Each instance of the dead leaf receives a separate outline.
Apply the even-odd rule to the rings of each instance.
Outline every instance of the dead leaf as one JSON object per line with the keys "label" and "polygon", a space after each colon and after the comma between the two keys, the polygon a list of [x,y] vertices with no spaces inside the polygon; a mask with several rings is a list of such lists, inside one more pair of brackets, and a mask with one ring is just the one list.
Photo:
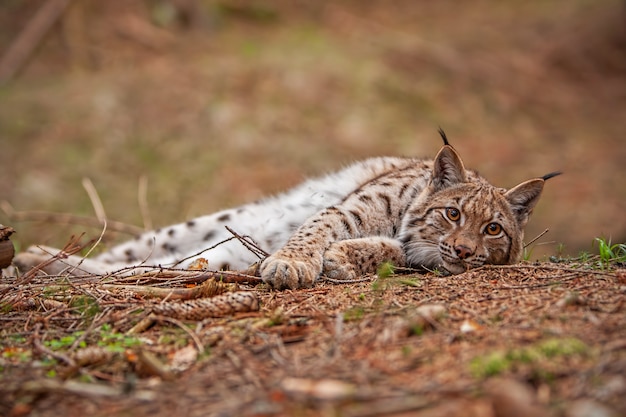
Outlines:
{"label": "dead leaf", "polygon": [[192,345],[187,345],[187,346],[174,352],[171,356],[170,361],[170,369],[173,371],[178,372],[186,370],[196,362],[198,356],[198,352],[196,348]]}
{"label": "dead leaf", "polygon": [[460,331],[463,333],[468,333],[478,331],[482,329],[482,326],[475,321],[470,319],[465,319],[462,323],[460,327]]}

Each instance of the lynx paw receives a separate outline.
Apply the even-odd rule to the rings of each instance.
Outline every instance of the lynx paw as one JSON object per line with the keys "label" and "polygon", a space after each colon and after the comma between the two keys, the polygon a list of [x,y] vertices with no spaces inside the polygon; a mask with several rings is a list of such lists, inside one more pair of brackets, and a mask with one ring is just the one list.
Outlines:
{"label": "lynx paw", "polygon": [[324,254],[323,272],[328,278],[346,280],[355,279],[363,275],[376,273],[378,266],[384,262],[388,261],[398,266],[404,265],[405,261],[404,255],[400,243],[394,239],[382,237],[368,237],[335,242],[328,248]]}
{"label": "lynx paw", "polygon": [[335,246],[333,246],[327,250],[324,255],[323,268],[323,275],[331,279],[346,280],[351,280],[357,278],[358,269],[357,266],[352,263],[349,255],[343,250]]}
{"label": "lynx paw", "polygon": [[276,289],[293,289],[311,287],[321,272],[321,267],[317,267],[315,263],[273,255],[266,259],[261,266],[261,276],[264,282]]}

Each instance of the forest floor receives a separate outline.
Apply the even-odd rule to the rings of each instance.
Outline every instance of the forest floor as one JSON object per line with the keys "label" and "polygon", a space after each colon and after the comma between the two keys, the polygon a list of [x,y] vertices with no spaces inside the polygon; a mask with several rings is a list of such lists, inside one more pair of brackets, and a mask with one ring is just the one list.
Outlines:
{"label": "forest floor", "polygon": [[160,289],[171,293],[156,303],[173,302],[175,290],[186,292],[208,280],[201,273],[165,279],[157,275],[125,278],[91,276],[82,278],[24,276],[18,279],[5,278],[2,287],[0,416],[158,415],[217,416],[516,416],[618,416],[626,414],[626,318],[624,302],[626,270],[593,268],[571,262],[485,267],[454,276],[427,274],[383,274],[344,284],[321,281],[310,289],[276,292],[260,284],[228,284],[230,292],[236,289],[258,297],[260,308],[219,317],[189,319],[154,314],[152,296]]}
{"label": "forest floor", "polygon": [[[3,275],[0,286],[0,416],[239,416],[616,416],[626,415],[626,273],[622,264],[600,265],[595,258],[578,258],[578,251],[589,251],[595,236],[626,240],[625,124],[626,70],[623,1],[563,0],[550,2],[442,1],[381,1],[251,2],[236,0],[212,1],[207,27],[189,28],[191,17],[166,6],[191,2],[74,2],[15,79],[0,87],[0,167],[0,223],[17,229],[13,239],[18,250],[32,243],[62,246],[72,234],[98,238],[102,223],[93,216],[95,188],[105,206],[95,213],[109,219],[103,249],[127,235],[257,199],[295,184],[308,175],[329,171],[357,158],[387,154],[432,157],[440,145],[436,130],[441,125],[468,165],[503,187],[559,169],[566,174],[549,182],[526,233],[530,240],[549,227],[548,241],[530,247],[537,262],[484,268],[449,277],[432,274],[383,274],[352,283],[319,282],[311,289],[277,292],[255,282],[231,284],[258,299],[260,309],[192,320],[151,314],[156,305],[203,286],[208,276],[183,273],[128,278]],[[5,51],[44,1],[2,3],[0,17],[0,51]],[[173,294],[155,302],[157,289]]]}

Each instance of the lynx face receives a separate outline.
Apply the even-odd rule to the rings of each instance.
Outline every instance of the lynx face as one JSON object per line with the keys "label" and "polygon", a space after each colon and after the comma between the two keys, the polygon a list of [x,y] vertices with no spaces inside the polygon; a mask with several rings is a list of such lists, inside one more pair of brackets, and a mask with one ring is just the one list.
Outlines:
{"label": "lynx face", "polygon": [[454,275],[486,264],[510,264],[520,260],[523,250],[523,229],[542,191],[544,178],[529,180],[508,191],[492,186],[472,171],[466,171],[457,153],[450,147],[445,147],[436,158],[431,181],[410,207],[403,221],[400,236],[408,266],[423,267],[430,269],[442,268]]}

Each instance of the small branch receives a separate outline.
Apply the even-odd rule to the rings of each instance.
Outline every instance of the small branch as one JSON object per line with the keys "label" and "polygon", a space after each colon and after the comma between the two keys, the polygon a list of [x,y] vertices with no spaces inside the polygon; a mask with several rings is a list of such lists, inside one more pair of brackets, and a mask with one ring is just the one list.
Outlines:
{"label": "small branch", "polygon": [[209,278],[215,278],[223,282],[228,283],[246,284],[255,285],[262,284],[263,282],[262,278],[243,273],[238,272],[234,271],[221,271],[217,272],[211,272],[203,275],[208,275]]}
{"label": "small branch", "polygon": [[86,177],[82,179],[82,184],[89,197],[95,212],[96,216],[100,222],[106,222],[106,214],[103,205],[95,187],[93,183],[89,178]]}
{"label": "small branch", "polygon": [[547,277],[551,280],[548,282],[539,284],[517,285],[510,285],[508,286],[504,285],[498,288],[504,290],[525,289],[540,288],[554,286],[555,284],[579,278],[581,274],[571,273],[568,275],[557,276],[551,277]]}
{"label": "small branch", "polygon": [[524,248],[526,248],[531,245],[542,237],[549,232],[549,229],[545,229],[545,230],[529,242],[523,245]]}
{"label": "small branch", "polygon": [[[100,220],[91,217],[77,216],[64,213],[56,213],[41,211],[15,211],[11,205],[6,201],[1,201],[0,207],[7,217],[12,221],[18,222],[21,221],[34,221],[52,223],[67,225],[80,225],[90,227],[99,228],[103,225]],[[137,235],[142,233],[143,229],[138,227],[120,222],[108,220],[108,230],[126,234]]]}
{"label": "small branch", "polygon": [[39,352],[49,356],[62,362],[71,367],[76,367],[76,362],[69,357],[65,355],[51,350],[42,344],[40,339],[39,332],[42,324],[39,323],[35,325],[34,332],[32,336],[33,347]]}
{"label": "small branch", "polygon": [[[213,271],[197,270],[199,271],[176,269],[170,269],[154,266],[154,271],[150,272],[144,272],[140,274],[132,275],[126,274],[134,269],[139,268],[143,269],[152,267],[143,265],[145,266],[135,266],[124,268],[107,276],[116,279],[115,283],[129,282],[136,282],[142,279],[149,280],[166,279],[170,282],[176,279],[183,283],[201,283],[210,279],[225,283],[249,284],[256,285],[263,282],[261,278],[249,274],[244,271]],[[116,274],[124,274],[120,277],[116,277]]]}
{"label": "small branch", "polygon": [[201,341],[197,334],[193,331],[190,328],[180,321],[174,318],[165,316],[156,316],[155,319],[159,321],[163,321],[168,322],[175,325],[180,328],[188,334],[194,342],[199,353],[204,353],[204,346]]}
{"label": "small branch", "polygon": [[139,334],[145,331],[149,328],[155,323],[157,317],[154,313],[150,313],[143,318],[128,330],[125,334],[128,335],[134,335]]}
{"label": "small branch", "polygon": [[145,401],[154,401],[155,397],[153,392],[146,390],[136,390],[129,394],[124,392],[123,388],[113,387],[108,385],[91,382],[87,383],[70,380],[66,381],[60,381],[52,379],[39,379],[37,380],[29,380],[20,385],[20,391],[31,393],[55,393],[79,395],[88,398],[99,397],[110,398],[130,396],[137,399]]}
{"label": "small branch", "polygon": [[225,227],[233,236],[229,238],[223,240],[208,248],[202,250],[196,253],[190,255],[178,261],[173,265],[174,267],[181,264],[189,259],[200,256],[204,253],[216,248],[221,245],[234,239],[237,239],[247,249],[260,259],[263,259],[271,255],[265,251],[258,246],[251,238],[247,236],[243,236],[237,233],[229,227],[225,225]]}
{"label": "small branch", "polygon": [[140,365],[142,373],[146,373],[153,376],[157,376],[164,380],[172,380],[174,377],[174,375],[170,368],[164,363],[159,360],[156,355],[149,351],[144,349],[139,349],[137,353],[138,360],[138,364]]}
{"label": "small branch", "polygon": [[243,236],[235,232],[234,230],[227,226],[224,227],[250,251],[254,254],[260,259],[266,258],[271,255],[258,246],[251,238],[247,236]]}
{"label": "small branch", "polygon": [[39,44],[44,40],[45,36],[55,23],[63,14],[66,8],[69,4],[71,0],[49,0],[44,3],[11,45],[6,52],[0,59],[0,84],[7,83],[16,75],[36,49]]}
{"label": "small branch", "polygon": [[190,259],[201,255],[205,252],[209,251],[229,241],[236,239],[235,237],[232,237],[225,239],[208,248],[202,250],[177,261],[173,266],[174,267]]}
{"label": "small branch", "polygon": [[139,208],[143,222],[144,230],[153,230],[153,225],[147,200],[148,179],[146,175],[142,175],[139,179],[138,188],[138,202]]}
{"label": "small branch", "polygon": [[463,274],[472,273],[479,271],[492,270],[524,270],[522,269],[536,270],[559,271],[568,273],[585,274],[597,275],[613,277],[614,275],[606,271],[577,268],[570,268],[557,265],[544,265],[546,264],[536,265],[515,264],[511,265],[484,265],[480,267],[471,269]]}
{"label": "small branch", "polygon": [[72,236],[67,244],[57,253],[50,258],[34,267],[23,275],[16,285],[23,285],[29,282],[32,278],[36,276],[39,271],[58,260],[65,259],[78,252],[91,243],[91,241],[84,244],[80,244],[80,240],[84,234],[82,234],[77,237]]}
{"label": "small branch", "polygon": [[329,282],[333,284],[349,284],[354,283],[367,282],[372,281],[374,277],[367,277],[352,279],[335,279],[327,277],[322,275],[319,280],[321,280]]}

